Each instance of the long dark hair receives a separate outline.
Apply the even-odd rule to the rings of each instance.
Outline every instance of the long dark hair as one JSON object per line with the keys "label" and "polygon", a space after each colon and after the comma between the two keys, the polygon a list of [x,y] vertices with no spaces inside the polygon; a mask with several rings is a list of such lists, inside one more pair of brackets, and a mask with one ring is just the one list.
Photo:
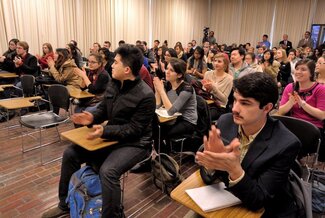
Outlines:
{"label": "long dark hair", "polygon": [[262,59],[262,63],[264,63],[266,60],[264,58],[265,53],[268,52],[270,53],[270,59],[268,61],[270,64],[271,66],[273,64],[274,58],[274,54],[272,50],[268,49],[265,51],[264,51]]}
{"label": "long dark hair", "polygon": [[80,66],[78,65],[80,65],[79,62],[78,51],[81,56],[81,53],[79,49],[80,48],[77,48],[74,44],[70,43],[69,44],[68,42],[67,47],[68,45],[71,50],[71,54],[70,54],[72,59],[73,59],[78,67],[82,67]]}
{"label": "long dark hair", "polygon": [[64,63],[65,62],[70,59],[70,54],[68,50],[69,49],[63,48],[58,48],[57,47],[56,52],[58,55],[58,57],[55,63],[55,67],[58,71]]}
{"label": "long dark hair", "polygon": [[195,51],[197,51],[200,55],[199,64],[198,62],[198,67],[197,67],[200,72],[202,72],[203,68],[203,64],[204,50],[202,47],[198,46],[197,46],[194,51],[192,57],[191,57],[189,62],[189,66],[190,70],[192,67],[193,69],[195,57],[194,56]]}

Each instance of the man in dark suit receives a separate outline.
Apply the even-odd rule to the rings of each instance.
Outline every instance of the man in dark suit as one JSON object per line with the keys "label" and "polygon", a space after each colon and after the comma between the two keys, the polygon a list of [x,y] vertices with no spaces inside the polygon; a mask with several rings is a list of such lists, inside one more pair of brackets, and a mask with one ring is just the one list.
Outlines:
{"label": "man in dark suit", "polygon": [[204,138],[204,152],[197,152],[196,159],[201,166],[201,176],[205,183],[209,184],[218,178],[225,183],[229,191],[239,198],[245,207],[251,210],[266,209],[262,217],[296,217],[297,210],[288,182],[288,175],[291,167],[299,151],[301,144],[297,137],[286,128],[281,122],[270,117],[269,113],[273,108],[277,101],[278,97],[278,90],[275,82],[269,75],[262,73],[253,73],[242,77],[234,81],[234,102],[232,110],[232,114],[226,114],[220,117],[217,123],[217,128],[213,126],[209,134],[209,138]]}
{"label": "man in dark suit", "polygon": [[283,40],[279,42],[279,46],[284,49],[286,50],[287,55],[289,54],[289,50],[292,49],[292,42],[290,41],[288,41],[288,35],[286,34],[283,35]]}

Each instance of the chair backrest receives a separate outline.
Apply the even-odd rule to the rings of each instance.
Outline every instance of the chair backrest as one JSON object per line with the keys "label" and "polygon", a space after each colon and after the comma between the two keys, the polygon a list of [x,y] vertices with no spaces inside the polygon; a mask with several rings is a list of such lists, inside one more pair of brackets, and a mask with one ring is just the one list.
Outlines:
{"label": "chair backrest", "polygon": [[283,116],[272,116],[275,118],[279,120],[301,141],[302,147],[302,148],[298,156],[298,160],[310,154],[314,154],[318,155],[319,148],[320,144],[321,135],[319,130],[316,126],[309,122],[299,119],[293,117]]}
{"label": "chair backrest", "polygon": [[70,102],[70,96],[67,88],[66,87],[66,86],[59,84],[54,84],[49,87],[48,92],[49,99],[54,109],[54,112],[57,113],[59,108],[62,108],[67,111],[69,110]]}
{"label": "chair backrest", "polygon": [[21,79],[21,83],[22,87],[23,95],[25,97],[33,96],[35,93],[35,77],[32,75],[22,75],[20,79]]}
{"label": "chair backrest", "polygon": [[196,95],[197,104],[197,108],[198,118],[196,132],[198,132],[200,137],[201,136],[208,135],[209,130],[211,126],[211,119],[209,107],[205,99],[198,95]]}

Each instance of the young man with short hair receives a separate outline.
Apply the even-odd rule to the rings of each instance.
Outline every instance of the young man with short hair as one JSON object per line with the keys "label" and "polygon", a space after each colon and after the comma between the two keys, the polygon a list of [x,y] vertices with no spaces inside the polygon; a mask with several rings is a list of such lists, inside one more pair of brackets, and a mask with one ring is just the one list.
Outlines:
{"label": "young man with short hair", "polygon": [[201,166],[201,176],[205,183],[210,184],[218,178],[225,183],[229,191],[231,192],[242,201],[244,207],[253,210],[266,209],[262,217],[296,217],[297,210],[288,182],[288,175],[301,146],[299,139],[284,126],[281,122],[270,117],[269,113],[273,108],[277,101],[278,97],[278,88],[274,80],[268,75],[264,73],[253,73],[242,77],[234,81],[234,101],[232,112],[221,116],[217,123],[217,128],[213,126],[209,134],[209,138],[204,138],[204,152],[197,152],[196,159]]}
{"label": "young man with short hair", "polygon": [[234,78],[235,79],[239,78],[250,73],[253,73],[254,71],[248,64],[244,62],[245,54],[245,50],[242,48],[236,47],[231,50],[229,69],[229,72]]}
{"label": "young man with short hair", "polygon": [[14,70],[16,74],[20,75],[25,74],[31,74],[29,75],[37,76],[38,70],[37,62],[37,58],[29,53],[29,46],[27,42],[23,41],[19,41],[17,44],[16,50],[16,54],[18,54],[14,58],[13,62],[15,66]]}
{"label": "young man with short hair", "polygon": [[[137,163],[144,159],[150,154],[151,150],[152,127],[151,125],[155,110],[155,97],[153,92],[145,82],[143,82],[139,76],[139,71],[143,62],[143,56],[140,50],[133,46],[125,45],[117,48],[115,58],[112,68],[112,78],[107,87],[104,99],[95,111],[91,113],[85,111],[81,113],[74,114],[72,118],[74,123],[84,125],[92,125],[94,131],[87,136],[89,140],[100,138],[112,141],[118,141],[117,145],[110,146],[96,151],[89,151],[77,145],[72,145],[65,150],[63,157],[61,169],[61,176],[59,184],[59,197],[60,201],[58,207],[54,208],[43,214],[43,217],[59,217],[69,213],[69,208],[65,201],[68,193],[69,180],[72,174],[80,169],[80,165],[84,163],[90,163],[100,167],[99,172],[101,182],[103,203],[102,210],[102,217],[123,217],[123,212],[121,206],[121,196],[120,177]],[[99,125],[106,120],[109,120],[106,126]]]}

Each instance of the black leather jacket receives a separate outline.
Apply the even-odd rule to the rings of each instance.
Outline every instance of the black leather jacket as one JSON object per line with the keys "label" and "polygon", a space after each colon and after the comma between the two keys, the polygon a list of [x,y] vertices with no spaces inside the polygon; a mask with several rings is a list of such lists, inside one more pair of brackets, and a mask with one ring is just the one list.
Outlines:
{"label": "black leather jacket", "polygon": [[104,127],[104,131],[101,138],[119,141],[119,144],[125,144],[143,147],[150,146],[152,138],[152,127],[151,125],[153,117],[155,113],[155,97],[151,88],[138,77],[134,81],[128,80],[124,82],[122,88],[120,81],[113,79],[109,82],[103,100],[94,113],[93,111],[94,119],[94,124],[98,124],[108,120],[108,124]]}

